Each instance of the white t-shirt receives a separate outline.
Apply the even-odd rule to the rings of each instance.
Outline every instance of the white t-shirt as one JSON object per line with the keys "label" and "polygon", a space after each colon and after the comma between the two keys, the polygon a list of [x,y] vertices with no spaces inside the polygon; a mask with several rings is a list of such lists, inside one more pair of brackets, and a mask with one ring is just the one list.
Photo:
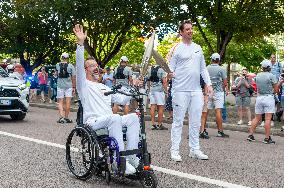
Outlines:
{"label": "white t-shirt", "polygon": [[85,123],[90,117],[94,117],[96,118],[113,114],[111,107],[111,96],[105,96],[103,92],[110,91],[110,88],[103,84],[90,81],[86,79],[86,75],[84,67],[84,47],[79,45],[77,45],[76,54],[76,60],[77,78],[77,82],[76,80],[78,94],[82,104],[83,108],[83,122]]}
{"label": "white t-shirt", "polygon": [[189,45],[181,42],[176,46],[172,54],[170,61],[170,67],[171,71],[175,74],[172,85],[172,92],[195,91],[202,91],[200,84],[200,74],[207,85],[212,85],[206,66],[204,58],[203,52],[200,46],[193,42]]}

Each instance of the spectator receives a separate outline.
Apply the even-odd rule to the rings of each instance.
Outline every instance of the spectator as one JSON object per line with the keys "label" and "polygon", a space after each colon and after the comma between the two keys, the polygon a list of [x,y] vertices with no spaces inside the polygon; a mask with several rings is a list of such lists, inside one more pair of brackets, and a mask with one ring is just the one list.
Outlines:
{"label": "spectator", "polygon": [[207,130],[206,132],[206,127],[208,111],[208,102],[207,87],[205,87],[205,83],[202,77],[200,79],[200,83],[202,90],[204,99],[203,110],[202,108],[201,124],[199,136],[199,138],[205,139],[209,139],[209,136]]}
{"label": "spectator", "polygon": [[[149,95],[150,101],[151,108],[150,106],[150,111],[152,126],[152,130],[165,130],[169,129],[165,127],[162,124],[164,110],[165,100],[165,92],[167,92],[167,83],[166,72],[159,66],[155,66],[157,67],[151,67],[148,71],[148,76],[147,74],[149,84],[148,85],[150,91]],[[158,113],[158,123],[156,126],[155,121],[155,113],[157,107]]]}
{"label": "spectator", "polygon": [[42,67],[41,70],[42,71],[38,73],[38,77],[40,89],[41,96],[41,100],[44,104],[46,102],[45,99],[45,94],[47,94],[47,89],[48,77],[48,73],[46,71],[45,67]]}
{"label": "spectator", "polygon": [[30,99],[30,102],[34,102],[32,101],[36,100],[37,96],[37,84],[35,80],[35,76],[32,76],[31,80],[30,81],[30,97],[29,95]]}
{"label": "spectator", "polygon": [[[281,76],[282,65],[278,62],[276,60],[276,56],[275,54],[271,54],[270,59],[271,65],[272,65],[271,69],[271,73],[275,76],[277,81],[279,81],[279,80]],[[264,126],[265,122],[264,124],[265,117],[263,113],[262,117],[262,121],[261,126]],[[272,118],[271,126],[274,126],[273,115]],[[277,111],[279,110],[280,106],[276,104]],[[279,100],[281,100],[280,97]]]}
{"label": "spectator", "polygon": [[53,70],[52,73],[51,79],[50,80],[51,96],[49,103],[50,103],[54,102],[52,101],[57,102],[57,80],[58,78],[57,71]]}
{"label": "spectator", "polygon": [[104,84],[110,88],[114,87],[113,86],[114,77],[113,79],[113,73],[111,73],[111,71],[109,67],[106,68],[106,73],[103,75],[102,82]]}
{"label": "spectator", "polygon": [[216,120],[218,131],[217,136],[220,137],[229,137],[229,135],[228,135],[223,132],[222,117],[222,109],[224,105],[224,93],[225,91],[227,95],[228,94],[227,83],[227,74],[224,68],[222,68],[219,64],[220,59],[220,55],[218,53],[214,53],[211,57],[211,63],[207,68],[211,79],[214,92],[213,96],[209,96],[208,101],[208,108],[209,110],[215,108]]}
{"label": "spectator", "polygon": [[[121,90],[126,92],[130,89],[130,85],[133,85],[132,74],[133,74],[131,68],[127,67],[128,59],[126,56],[122,56],[120,60],[120,64],[114,71],[114,84],[117,85],[122,85],[122,86]],[[117,93],[118,94],[114,94],[112,98],[113,106],[113,113],[117,113],[119,109],[119,105],[125,106],[124,107],[124,115],[128,114],[130,109],[129,107],[130,103],[131,97],[127,96]]]}
{"label": "spectator", "polygon": [[[274,94],[278,92],[278,88],[277,81],[276,77],[271,73],[270,73],[272,65],[270,61],[268,60],[263,60],[261,63],[262,68],[262,72],[258,73],[256,77],[256,81],[257,87],[258,88],[256,101],[255,108],[255,117],[252,122],[249,132],[249,135],[247,139],[249,141],[255,141],[253,134],[254,133],[258,123],[259,123],[262,117],[262,114],[265,114],[265,138],[262,143],[269,144],[274,143],[276,142],[272,140],[270,135],[271,121],[272,116],[275,112],[275,101]],[[281,85],[283,83],[283,79],[282,81]]]}
{"label": "spectator", "polygon": [[168,83],[168,95],[166,101],[166,110],[168,111],[169,115],[167,119],[172,119],[173,117],[173,113],[172,100],[172,96],[171,92],[172,86],[172,79],[170,79]]}
{"label": "spectator", "polygon": [[251,113],[250,109],[251,97],[251,91],[253,92],[251,85],[251,81],[247,76],[248,73],[246,69],[243,69],[242,71],[242,75],[236,78],[236,79],[233,86],[231,86],[235,89],[236,93],[236,105],[238,109],[238,112],[239,120],[237,124],[239,125],[243,124],[243,114],[245,113],[247,114],[248,124],[250,127],[251,123]]}
{"label": "spectator", "polygon": [[[76,87],[75,79],[76,79],[75,75],[76,75],[74,66],[73,65],[69,63],[69,54],[64,52],[61,56],[62,60],[62,62],[56,64],[56,71],[58,72],[57,87],[57,93],[58,105],[60,117],[58,121],[57,122],[62,124],[65,123],[72,123],[73,121],[69,119],[70,108],[71,104],[71,100],[73,96],[75,93],[75,85]],[[65,100],[65,108],[64,105],[64,98]]]}

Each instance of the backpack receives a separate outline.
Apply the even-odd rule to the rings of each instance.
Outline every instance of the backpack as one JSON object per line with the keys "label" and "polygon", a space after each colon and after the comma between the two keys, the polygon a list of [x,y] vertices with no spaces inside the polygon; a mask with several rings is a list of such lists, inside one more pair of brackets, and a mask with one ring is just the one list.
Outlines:
{"label": "backpack", "polygon": [[124,68],[126,67],[119,66],[117,69],[116,74],[114,76],[115,79],[125,79],[126,77],[123,72],[124,72]]}
{"label": "backpack", "polygon": [[68,73],[67,69],[69,64],[67,63],[59,63],[59,72],[58,77],[61,78],[66,78],[70,77],[70,73]]}
{"label": "backpack", "polygon": [[151,70],[151,77],[150,75],[149,81],[154,82],[159,82],[160,80],[157,74],[158,70],[159,70],[160,66],[156,66],[158,67],[152,67]]}

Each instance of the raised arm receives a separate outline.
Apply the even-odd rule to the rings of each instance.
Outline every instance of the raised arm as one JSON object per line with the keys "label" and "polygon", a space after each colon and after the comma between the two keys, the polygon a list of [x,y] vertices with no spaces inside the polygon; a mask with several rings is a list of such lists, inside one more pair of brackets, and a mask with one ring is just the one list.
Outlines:
{"label": "raised arm", "polygon": [[76,61],[77,77],[77,81],[76,83],[79,94],[81,93],[83,87],[85,86],[86,82],[86,74],[84,68],[84,42],[87,36],[87,32],[86,30],[84,34],[83,27],[84,26],[76,24],[73,30],[73,31],[77,38],[77,42],[76,57]]}

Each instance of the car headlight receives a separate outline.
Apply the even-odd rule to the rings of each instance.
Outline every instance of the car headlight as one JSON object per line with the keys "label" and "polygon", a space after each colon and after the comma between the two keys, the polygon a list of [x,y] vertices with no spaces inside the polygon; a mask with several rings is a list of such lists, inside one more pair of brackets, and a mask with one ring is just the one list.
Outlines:
{"label": "car headlight", "polygon": [[27,89],[26,88],[26,84],[22,84],[17,87],[21,90]]}

